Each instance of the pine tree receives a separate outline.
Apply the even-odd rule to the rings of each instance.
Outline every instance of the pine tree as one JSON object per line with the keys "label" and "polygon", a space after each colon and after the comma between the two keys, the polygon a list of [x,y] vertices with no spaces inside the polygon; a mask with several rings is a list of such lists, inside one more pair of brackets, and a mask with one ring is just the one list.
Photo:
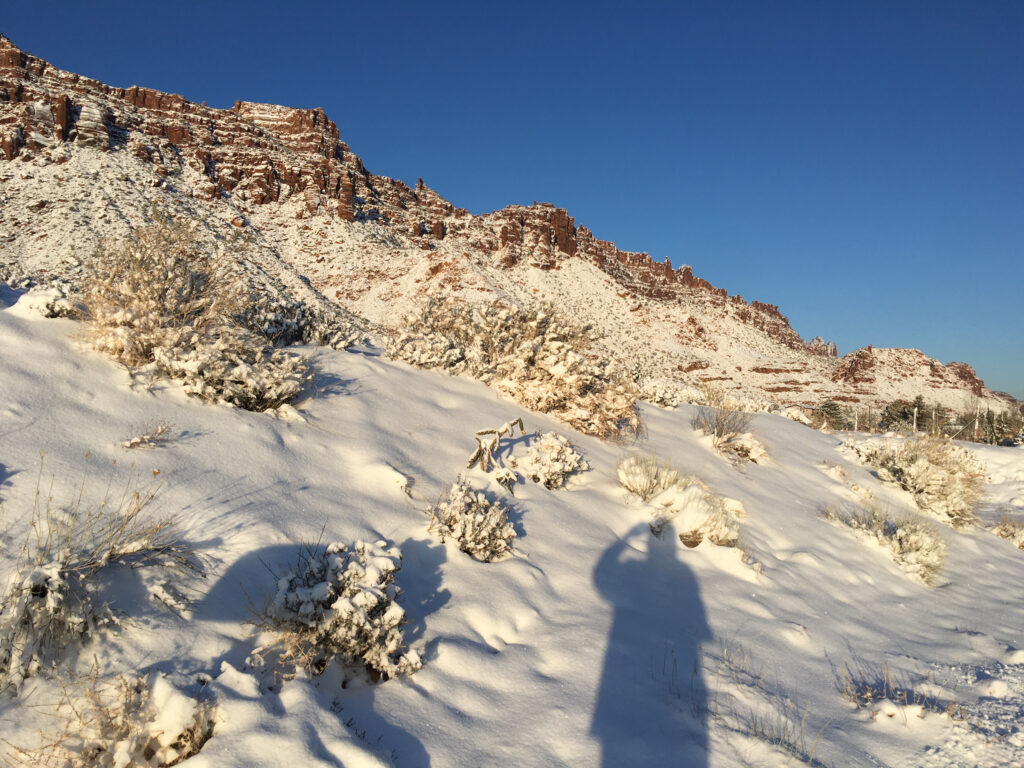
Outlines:
{"label": "pine tree", "polygon": [[849,428],[849,420],[839,404],[833,400],[829,399],[821,403],[821,405],[816,409],[815,420],[819,425],[823,425],[835,430],[841,430]]}
{"label": "pine tree", "polygon": [[897,400],[886,405],[881,416],[881,422],[882,428],[886,431],[896,431],[909,428],[913,423],[913,412],[912,408],[908,402],[904,400]]}

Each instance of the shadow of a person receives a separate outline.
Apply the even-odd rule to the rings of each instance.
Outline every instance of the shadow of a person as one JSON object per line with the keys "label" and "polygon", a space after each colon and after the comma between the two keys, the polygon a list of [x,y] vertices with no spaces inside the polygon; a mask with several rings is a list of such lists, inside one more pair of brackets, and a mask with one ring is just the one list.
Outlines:
{"label": "shadow of a person", "polygon": [[651,534],[646,524],[637,526],[605,551],[594,571],[593,580],[603,597],[615,607],[591,729],[602,744],[602,767],[675,765],[696,768],[707,765],[707,738],[705,722],[708,701],[701,674],[701,644],[710,636],[696,580],[688,567],[677,559],[678,537],[670,524],[659,539]]}

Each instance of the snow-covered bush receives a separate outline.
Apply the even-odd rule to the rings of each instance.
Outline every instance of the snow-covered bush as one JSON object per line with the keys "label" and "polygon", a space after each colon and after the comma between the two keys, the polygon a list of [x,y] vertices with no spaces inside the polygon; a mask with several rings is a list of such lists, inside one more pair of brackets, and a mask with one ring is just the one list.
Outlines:
{"label": "snow-covered bush", "polygon": [[343,349],[365,340],[365,335],[354,318],[339,307],[333,312],[309,306],[306,302],[275,297],[266,292],[257,291],[235,317],[246,327],[271,340],[277,346],[287,346],[293,344],[315,344],[339,349]]}
{"label": "snow-covered bush", "polygon": [[744,432],[735,436],[722,446],[723,455],[735,461],[747,461],[757,464],[766,462],[769,458],[768,452],[764,445],[750,432]]}
{"label": "snow-covered bush", "polygon": [[742,445],[735,440],[741,435],[746,433],[752,419],[752,413],[741,410],[739,404],[730,401],[721,390],[710,386],[705,386],[703,392],[704,403],[698,406],[690,424],[695,429],[711,436],[715,448],[721,451],[727,451]]}
{"label": "snow-covered bush", "polygon": [[651,531],[660,536],[664,528],[670,521],[675,520],[681,542],[692,549],[706,539],[717,546],[736,546],[739,538],[739,517],[743,514],[741,505],[716,494],[698,478],[692,476],[678,479],[670,486],[653,497],[649,502],[652,508]]}
{"label": "snow-covered bush", "polygon": [[476,434],[477,448],[470,458],[467,463],[467,469],[472,469],[477,463],[483,472],[493,472],[497,482],[508,490],[508,492],[514,494],[513,487],[521,478],[514,469],[516,462],[514,458],[509,456],[507,466],[501,457],[501,438],[512,438],[517,425],[521,435],[525,433],[522,417],[492,429],[477,430]]}
{"label": "snow-covered bush", "polygon": [[971,452],[941,437],[919,436],[901,442],[870,440],[846,443],[866,463],[876,469],[881,479],[898,484],[912,494],[919,508],[934,514],[955,528],[970,526],[978,520],[975,511],[983,496],[984,470]]}
{"label": "snow-covered bush", "polygon": [[792,420],[809,426],[813,426],[813,419],[806,410],[798,406],[792,406],[783,410],[781,415]]}
{"label": "snow-covered bush", "polygon": [[1019,549],[1024,550],[1024,521],[1016,520],[1004,515],[996,526],[992,528],[992,532],[1004,539],[1008,541]]}
{"label": "snow-covered bush", "polygon": [[109,495],[96,505],[84,506],[80,501],[66,509],[55,508],[47,498],[44,508],[34,510],[32,546],[26,548],[0,598],[0,690],[10,687],[17,690],[26,677],[57,664],[68,645],[92,638],[99,630],[118,624],[113,610],[96,596],[97,582],[102,572],[121,566],[136,567],[154,565],[201,572],[201,565],[192,550],[178,538],[169,519],[150,519],[143,513],[158,491],[157,484],[142,488],[130,483],[119,500]]}
{"label": "snow-covered bush", "polygon": [[605,438],[623,438],[637,435],[641,429],[636,387],[626,371],[596,352],[594,332],[589,327],[580,326],[551,307],[510,308],[499,303],[474,304],[448,299],[435,298],[426,303],[419,312],[405,318],[398,332],[387,343],[388,354],[422,368],[439,368],[453,374],[466,374],[498,389],[531,410],[552,414],[582,432]]}
{"label": "snow-covered bush", "polygon": [[639,399],[661,408],[676,408],[680,403],[692,400],[697,394],[695,389],[668,379],[643,379],[640,385]]}
{"label": "snow-covered bush", "polygon": [[874,505],[867,508],[826,508],[822,514],[825,519],[843,524],[868,539],[873,539],[888,548],[893,559],[904,571],[919,578],[927,585],[934,585],[938,580],[938,574],[945,561],[948,547],[935,525],[921,518],[888,515]]}
{"label": "snow-covered bush", "polygon": [[184,224],[163,223],[136,230],[131,241],[99,248],[85,264],[82,300],[92,345],[131,368],[141,368],[154,376],[184,379],[186,392],[206,399],[227,401],[251,410],[263,410],[293,399],[308,376],[308,365],[303,359],[269,347],[267,339],[241,324],[250,300],[243,278],[234,268],[226,253],[201,246]]}
{"label": "snow-covered bush", "polygon": [[460,549],[479,561],[488,562],[501,558],[510,552],[516,535],[513,525],[508,520],[508,511],[498,499],[490,500],[484,492],[473,489],[461,476],[428,512],[430,516],[430,530],[437,532],[443,542],[450,537],[457,542]]}
{"label": "snow-covered bush", "polygon": [[554,432],[547,432],[540,436],[530,447],[521,465],[529,478],[534,482],[541,483],[548,489],[557,489],[563,487],[570,475],[588,470],[589,465],[566,438]]}
{"label": "snow-covered bush", "polygon": [[312,675],[320,674],[335,657],[348,667],[365,667],[372,676],[387,678],[414,672],[422,666],[418,654],[404,645],[401,628],[404,623],[404,610],[396,603],[400,590],[393,580],[401,567],[401,551],[383,541],[372,543],[358,541],[350,548],[340,542],[304,553],[297,567],[278,578],[276,596],[263,610],[258,622],[259,628],[277,635],[273,641],[255,650],[250,660],[255,666],[265,665],[267,655],[276,655],[275,669],[282,669],[286,678],[293,677],[298,666]]}
{"label": "snow-covered bush", "polygon": [[45,318],[68,318],[77,319],[80,315],[80,309],[76,301],[71,285],[65,282],[55,280],[46,285],[34,285],[21,300],[23,304],[36,310]]}
{"label": "snow-covered bush", "polygon": [[674,485],[679,478],[679,474],[666,462],[658,459],[656,455],[629,456],[619,463],[617,473],[620,484],[630,492],[638,496],[644,501],[648,501],[657,494]]}
{"label": "snow-covered bush", "polygon": [[44,735],[44,745],[34,749],[15,748],[12,756],[17,764],[55,768],[153,768],[176,765],[199,752],[213,734],[216,710],[212,704],[191,699],[176,689],[156,670],[145,676],[118,676],[102,683],[95,675],[85,679],[73,678],[63,685],[64,693],[56,714],[65,720],[62,732]]}
{"label": "snow-covered bush", "polygon": [[17,691],[24,680],[37,672],[40,667],[51,668],[57,664],[65,648],[73,643],[91,638],[101,629],[118,625],[110,607],[96,600],[81,579],[57,561],[20,569],[5,592],[0,610],[0,689],[11,688]]}
{"label": "snow-covered bush", "polygon": [[299,356],[268,346],[249,330],[229,325],[188,347],[158,348],[154,350],[154,361],[159,372],[172,378],[184,380],[184,392],[205,400],[227,402],[250,411],[262,411],[277,407],[294,399],[310,376],[309,364]]}

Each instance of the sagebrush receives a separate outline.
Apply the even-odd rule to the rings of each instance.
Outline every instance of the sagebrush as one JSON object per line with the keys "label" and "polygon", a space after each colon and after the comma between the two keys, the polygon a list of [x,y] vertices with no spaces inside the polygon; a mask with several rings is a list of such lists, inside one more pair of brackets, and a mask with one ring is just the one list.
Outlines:
{"label": "sagebrush", "polygon": [[184,380],[186,392],[205,399],[225,401],[250,410],[266,410],[295,398],[309,376],[309,366],[301,357],[273,348],[266,337],[243,325],[252,301],[244,279],[223,249],[201,245],[185,224],[163,222],[137,229],[129,241],[103,244],[85,262],[81,298],[91,344],[131,369],[148,375]]}
{"label": "sagebrush", "polygon": [[962,528],[977,523],[976,508],[983,497],[984,469],[971,452],[942,437],[917,436],[901,442],[870,440],[847,443],[866,463],[876,469],[880,478],[897,484],[911,493],[920,509],[933,513],[954,528]]}
{"label": "sagebrush", "polygon": [[743,513],[742,506],[715,493],[696,476],[682,476],[667,462],[652,454],[629,457],[620,462],[617,471],[620,484],[648,504],[651,511],[650,529],[659,538],[671,522],[675,521],[680,530],[679,540],[688,547],[697,547],[704,539],[718,546],[736,547],[739,539],[739,519]]}
{"label": "sagebrush", "polygon": [[992,528],[992,531],[1001,538],[1008,541],[1019,549],[1024,550],[1024,521],[1012,518],[1007,515],[1003,515],[997,525]]}
{"label": "sagebrush", "polygon": [[296,567],[278,577],[275,597],[261,610],[256,623],[260,629],[273,635],[272,641],[257,648],[249,659],[253,665],[267,667],[289,680],[300,667],[311,676],[321,674],[332,660],[337,659],[350,668],[365,668],[372,677],[385,679],[414,672],[422,666],[418,654],[405,646],[401,629],[405,622],[404,610],[397,602],[400,591],[394,580],[401,567],[401,550],[382,541],[371,543],[357,541],[350,547],[338,542],[304,551]]}
{"label": "sagebrush", "polygon": [[422,368],[438,368],[453,374],[465,374],[490,384],[530,410],[551,414],[580,431],[603,438],[626,439],[638,435],[642,427],[637,403],[637,388],[625,370],[597,350],[594,330],[577,324],[550,306],[511,307],[498,303],[471,303],[435,297],[404,319],[398,332],[387,343],[388,354]]}
{"label": "sagebrush", "polygon": [[457,542],[460,549],[479,561],[488,562],[504,557],[511,552],[513,542],[517,535],[512,524],[508,521],[508,511],[500,500],[488,498],[485,492],[474,489],[461,476],[428,512],[430,516],[430,530],[437,533],[443,542],[450,537]]}
{"label": "sagebrush", "polygon": [[656,455],[649,454],[637,456],[630,456],[621,461],[617,468],[617,474],[620,484],[630,492],[647,501],[657,494],[672,486],[679,479],[679,473],[671,467],[669,463],[659,459]]}
{"label": "sagebrush", "polygon": [[839,523],[876,541],[888,549],[893,559],[901,569],[931,586],[936,584],[947,556],[948,546],[935,525],[921,518],[888,514],[878,507],[873,505],[866,507],[826,508],[822,514],[825,519]]}
{"label": "sagebrush", "polygon": [[527,476],[534,482],[543,484],[547,488],[552,490],[564,487],[570,476],[590,469],[589,464],[566,438],[554,432],[548,432],[538,436],[531,445],[521,464]]}

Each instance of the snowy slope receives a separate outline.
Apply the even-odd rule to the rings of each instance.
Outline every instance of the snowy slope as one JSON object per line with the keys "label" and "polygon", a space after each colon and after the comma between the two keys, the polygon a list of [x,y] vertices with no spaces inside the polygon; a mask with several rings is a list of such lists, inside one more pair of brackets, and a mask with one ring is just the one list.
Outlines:
{"label": "snowy slope", "polygon": [[[981,528],[942,531],[951,552],[938,586],[928,587],[902,573],[882,550],[819,518],[823,507],[857,503],[866,489],[889,509],[913,512],[911,496],[882,482],[839,446],[842,440],[776,416],[757,415],[752,429],[772,457],[767,463],[734,465],[690,429],[690,407],[669,411],[643,406],[648,435],[636,446],[607,445],[518,407],[476,382],[415,370],[368,349],[346,352],[306,347],[318,373],[296,413],[256,414],[190,400],[173,384],[134,389],[128,373],[79,343],[73,321],[43,319],[14,291],[0,285],[0,531],[5,531],[0,562],[9,573],[27,530],[39,479],[56,502],[70,501],[84,481],[86,498],[101,496],[112,471],[116,488],[134,473],[164,480],[156,502],[211,565],[208,578],[179,583],[194,601],[180,616],[147,596],[162,580],[158,570],[117,573],[107,588],[114,605],[132,621],[83,648],[71,663],[84,671],[95,659],[104,673],[157,669],[189,696],[214,696],[219,716],[213,738],[188,765],[245,766],[605,765],[772,766],[804,761],[833,766],[999,766],[1024,764],[1024,592],[1024,553]],[[257,602],[275,586],[270,570],[294,564],[300,546],[321,540],[383,539],[401,547],[405,638],[424,660],[417,674],[375,685],[335,667],[311,682],[300,675],[277,691],[261,691],[245,660],[256,646],[247,595]],[[477,468],[466,474],[474,484],[507,499],[518,534],[513,558],[480,563],[428,533],[426,510],[464,469],[474,445],[473,432],[520,417],[529,432],[554,430],[570,438],[593,467],[556,492],[529,482],[517,485],[514,499]],[[650,534],[651,508],[625,492],[616,479],[616,466],[625,455],[655,453],[743,507],[739,548],[681,546],[672,534],[658,540]],[[839,694],[844,667],[875,682],[886,663],[894,680],[968,706],[968,722],[885,703],[859,710]],[[987,468],[990,484],[984,519],[1024,515],[1024,449],[971,446]],[[17,698],[0,699],[4,736],[15,745],[32,746],[38,729],[54,727],[46,707],[58,699],[54,683],[34,678]],[[173,440],[160,448],[128,450],[121,444],[158,418],[173,423]],[[521,457],[529,440],[518,437],[512,450]],[[201,692],[198,675],[214,678]]]}

